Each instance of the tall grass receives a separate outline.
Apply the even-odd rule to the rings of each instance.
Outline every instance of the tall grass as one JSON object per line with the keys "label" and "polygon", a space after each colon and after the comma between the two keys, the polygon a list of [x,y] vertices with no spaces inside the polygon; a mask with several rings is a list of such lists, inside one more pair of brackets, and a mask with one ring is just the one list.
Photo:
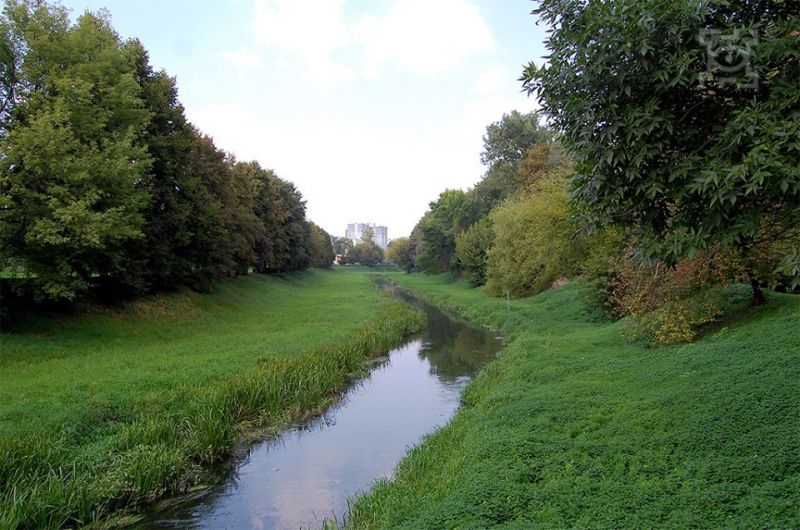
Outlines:
{"label": "tall grass", "polygon": [[117,509],[137,506],[168,494],[178,493],[203,480],[209,467],[228,457],[247,431],[257,426],[276,430],[304,414],[332,403],[351,382],[365,371],[364,361],[396,346],[406,336],[421,327],[424,315],[406,304],[386,298],[375,317],[344,340],[310,348],[295,356],[267,358],[245,373],[210,383],[186,384],[149,395],[132,410],[92,410],[96,422],[67,424],[54,433],[30,431],[23,436],[0,437],[0,528],[53,528],[82,525],[105,518]]}

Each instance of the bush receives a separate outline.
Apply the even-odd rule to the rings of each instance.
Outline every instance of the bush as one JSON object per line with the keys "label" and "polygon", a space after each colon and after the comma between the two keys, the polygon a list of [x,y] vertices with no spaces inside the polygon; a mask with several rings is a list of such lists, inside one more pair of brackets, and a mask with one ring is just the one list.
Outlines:
{"label": "bush", "polygon": [[629,331],[656,344],[668,344],[693,341],[696,337],[699,328],[718,319],[723,315],[722,298],[724,287],[748,277],[747,270],[735,253],[714,247],[682,261],[671,267],[662,262],[651,263],[642,260],[633,249],[612,259],[606,275],[599,283],[602,287],[606,308],[613,318],[632,316]]}
{"label": "bush", "polygon": [[395,264],[406,272],[412,272],[415,263],[414,246],[410,238],[403,237],[394,240],[389,244],[386,256],[386,261]]}
{"label": "bush", "polygon": [[531,187],[516,198],[505,203],[494,210],[491,215],[495,236],[494,244],[487,254],[486,283],[490,293],[498,295],[524,296],[540,292],[561,276],[570,276],[579,271],[586,250],[582,241],[572,238],[578,233],[578,227],[571,219],[569,196],[566,183],[569,171],[559,170],[544,175]]}
{"label": "bush", "polygon": [[459,268],[467,279],[475,286],[480,286],[486,283],[487,254],[494,242],[495,235],[491,217],[484,217],[465,231],[456,236],[456,258]]}

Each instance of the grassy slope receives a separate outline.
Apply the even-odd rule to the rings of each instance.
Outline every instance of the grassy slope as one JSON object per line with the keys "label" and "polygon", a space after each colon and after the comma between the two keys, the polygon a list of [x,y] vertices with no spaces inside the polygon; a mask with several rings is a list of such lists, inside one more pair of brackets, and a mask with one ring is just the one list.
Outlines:
{"label": "grassy slope", "polygon": [[800,527],[800,296],[771,295],[766,306],[691,345],[648,349],[629,343],[620,335],[620,324],[594,322],[586,316],[576,284],[529,298],[505,303],[442,277],[393,275],[393,279],[439,305],[449,307],[474,320],[506,330],[511,342],[499,360],[489,365],[464,393],[465,406],[450,425],[428,438],[402,461],[395,481],[379,483],[370,494],[359,499],[352,510],[352,527],[414,528],[541,527]]}
{"label": "grassy slope", "polygon": [[237,427],[252,421],[277,426],[307,410],[326,405],[360,368],[364,357],[388,348],[420,322],[410,308],[379,294],[366,274],[328,271],[266,277],[256,276],[229,282],[211,296],[184,293],[143,300],[120,311],[99,310],[68,319],[30,322],[26,331],[0,334],[0,527],[41,527],[94,520],[107,516],[112,510],[181,489],[203,478],[202,468],[229,454],[238,439]]}
{"label": "grassy slope", "polygon": [[310,346],[342,339],[351,334],[381,307],[382,301],[365,275],[317,272],[272,276],[254,275],[223,284],[211,297],[188,292],[145,299],[114,312],[103,310],[68,319],[31,322],[24,333],[0,333],[0,435],[17,434],[33,429],[39,432],[73,423],[90,408],[128,408],[145,394],[172,388],[184,384],[200,384],[217,381],[253,367],[259,359],[297,354]]}

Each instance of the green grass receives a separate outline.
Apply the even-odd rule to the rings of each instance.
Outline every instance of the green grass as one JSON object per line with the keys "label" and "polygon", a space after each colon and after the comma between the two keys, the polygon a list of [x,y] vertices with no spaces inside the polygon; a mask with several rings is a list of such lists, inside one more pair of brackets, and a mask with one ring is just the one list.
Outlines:
{"label": "green grass", "polygon": [[350,528],[800,528],[800,297],[771,293],[766,305],[741,316],[690,345],[649,349],[629,342],[621,335],[622,324],[593,320],[582,303],[579,283],[508,304],[446,277],[395,274],[389,277],[430,301],[508,333],[509,343],[500,358],[491,364],[465,389],[464,406],[448,426],[428,437],[400,463],[394,480],[378,482],[370,493],[357,499],[350,510]]}
{"label": "green grass", "polygon": [[363,368],[364,359],[388,349],[421,324],[419,312],[378,292],[366,273],[317,271],[279,276],[251,276],[227,283],[211,296],[185,292],[146,299],[116,310],[96,309],[68,318],[30,318],[23,328],[0,336],[0,527],[54,527],[98,521],[118,509],[136,505],[186,488],[207,478],[207,468],[229,455],[244,434],[255,426],[277,429],[306,412],[328,405]]}

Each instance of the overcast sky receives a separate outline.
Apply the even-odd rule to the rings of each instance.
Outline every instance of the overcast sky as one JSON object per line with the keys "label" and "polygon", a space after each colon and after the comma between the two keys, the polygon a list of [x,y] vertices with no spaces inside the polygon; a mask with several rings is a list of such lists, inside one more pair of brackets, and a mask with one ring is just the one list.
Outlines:
{"label": "overcast sky", "polygon": [[445,188],[468,188],[479,180],[484,170],[479,159],[484,128],[510,110],[532,110],[536,103],[520,92],[519,75],[527,60],[542,61],[544,31],[530,14],[534,3],[525,0],[65,0],[74,13],[106,7],[122,37],[138,37],[150,52],[151,62],[177,78],[182,103],[190,120],[224,149],[244,160],[254,159],[296,184],[307,200],[308,216],[333,235],[343,235],[347,222],[374,222],[388,226],[390,239],[408,234],[431,201]]}

